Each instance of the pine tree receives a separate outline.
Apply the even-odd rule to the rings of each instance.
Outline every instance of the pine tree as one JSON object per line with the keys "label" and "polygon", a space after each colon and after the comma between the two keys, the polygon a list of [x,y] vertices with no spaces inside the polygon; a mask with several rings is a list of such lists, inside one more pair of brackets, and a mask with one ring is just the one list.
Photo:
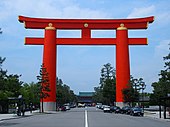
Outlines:
{"label": "pine tree", "polygon": [[41,102],[42,105],[39,107],[41,107],[41,111],[44,112],[43,101],[45,98],[49,97],[49,93],[47,92],[50,92],[50,86],[48,73],[44,65],[45,64],[42,64],[40,69],[39,76],[37,76],[39,88],[40,94],[39,95]]}

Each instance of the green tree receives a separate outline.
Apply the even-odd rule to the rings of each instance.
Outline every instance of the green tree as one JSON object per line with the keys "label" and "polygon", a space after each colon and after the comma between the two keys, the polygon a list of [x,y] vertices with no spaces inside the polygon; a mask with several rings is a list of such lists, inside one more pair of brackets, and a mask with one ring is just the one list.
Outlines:
{"label": "green tree", "polygon": [[39,84],[37,83],[32,82],[29,84],[30,88],[30,102],[34,105],[38,105],[40,101],[39,90]]}
{"label": "green tree", "polygon": [[39,87],[38,89],[39,85],[37,83],[31,82],[32,83],[27,84],[29,83],[25,83],[23,84],[21,90],[20,88],[20,92],[24,99],[26,104],[30,105],[30,104],[34,105],[38,105],[40,100],[39,93]]}
{"label": "green tree", "polygon": [[39,76],[37,76],[38,81],[39,95],[39,96],[41,100],[41,104],[40,108],[41,106],[41,111],[44,112],[44,108],[43,105],[44,99],[50,96],[48,92],[50,92],[50,87],[48,73],[44,65],[45,64],[42,64],[40,69]]}
{"label": "green tree", "polygon": [[[6,85],[5,87],[5,83],[6,75],[7,71],[5,71],[2,69],[2,65],[5,60],[5,58],[0,57],[0,88],[1,94],[3,90],[4,92]],[[1,97],[0,99],[2,99]],[[3,96],[2,95],[2,97],[3,97]]]}
{"label": "green tree", "polygon": [[94,87],[94,92],[95,90],[93,97],[93,101],[97,103],[98,102],[99,103],[103,103],[104,102],[103,91],[101,87],[99,85],[98,87]]}
{"label": "green tree", "polygon": [[158,104],[160,98],[165,97],[167,97],[167,94],[170,94],[170,52],[167,56],[163,57],[163,59],[165,62],[164,68],[166,69],[162,70],[161,71],[159,75],[160,77],[158,82],[156,82],[152,83],[153,91],[153,93],[150,98],[152,104]]}
{"label": "green tree", "polygon": [[129,83],[127,84],[127,88],[126,88],[122,90],[123,96],[123,98],[124,102],[130,104],[128,105],[132,105],[134,101],[135,102],[139,102],[139,94],[141,89],[143,94],[143,91],[146,87],[145,83],[142,78],[136,79],[131,76],[130,79]]}
{"label": "green tree", "polygon": [[95,94],[94,94],[93,98],[96,102],[100,102],[110,105],[111,103],[112,105],[115,100],[116,86],[115,88],[116,84],[115,69],[112,67],[110,63],[108,63],[102,66],[104,67],[101,70],[100,86],[99,87],[95,87],[94,90],[95,90]]}
{"label": "green tree", "polygon": [[69,86],[65,84],[64,85],[62,80],[57,78],[56,90],[57,104],[60,105],[67,103],[74,102],[78,101],[77,100],[76,94],[75,96],[73,89],[72,91]]}
{"label": "green tree", "polygon": [[23,82],[19,80],[19,79],[21,75],[14,74],[8,75],[7,76],[7,72],[5,69],[5,72],[2,68],[2,64],[5,60],[5,58],[0,57],[0,98],[1,100],[6,99],[9,97],[19,97],[17,96],[21,94],[20,93],[19,91]]}
{"label": "green tree", "polygon": [[11,75],[7,75],[7,78],[5,80],[6,90],[12,92],[14,97],[18,97],[20,94],[20,90],[22,86],[23,82],[18,79],[22,76],[21,75],[13,74],[15,75],[11,74]]}
{"label": "green tree", "polygon": [[7,99],[10,97],[17,97],[21,94],[20,91],[23,82],[19,80],[20,76],[21,75],[13,74],[7,75],[7,70],[3,70],[2,67],[2,65],[5,60],[5,58],[0,57],[0,98],[1,104],[0,102],[0,107],[2,107],[3,111],[1,112],[6,112],[7,110],[8,105],[7,104]]}

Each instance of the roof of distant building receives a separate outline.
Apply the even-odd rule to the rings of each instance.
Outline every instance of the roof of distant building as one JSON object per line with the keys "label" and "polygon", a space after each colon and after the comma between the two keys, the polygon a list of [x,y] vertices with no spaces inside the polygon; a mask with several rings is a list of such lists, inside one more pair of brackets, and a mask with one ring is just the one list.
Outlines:
{"label": "roof of distant building", "polygon": [[87,96],[92,97],[94,94],[94,92],[79,92],[79,96]]}

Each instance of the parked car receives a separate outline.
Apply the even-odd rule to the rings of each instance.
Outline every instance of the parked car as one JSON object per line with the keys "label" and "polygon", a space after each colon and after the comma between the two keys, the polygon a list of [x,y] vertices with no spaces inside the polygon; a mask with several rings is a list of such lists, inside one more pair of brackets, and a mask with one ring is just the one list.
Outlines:
{"label": "parked car", "polygon": [[121,113],[121,108],[119,107],[117,107],[115,111],[115,113]]}
{"label": "parked car", "polygon": [[101,109],[102,109],[102,105],[99,105],[98,108]]}
{"label": "parked car", "polygon": [[63,105],[59,105],[56,107],[57,111],[66,111],[66,107]]}
{"label": "parked car", "polygon": [[144,114],[143,110],[139,107],[135,107],[131,109],[130,115],[135,116],[143,116]]}
{"label": "parked car", "polygon": [[102,105],[100,109],[102,109],[103,110],[105,106],[108,106],[106,105]]}
{"label": "parked car", "polygon": [[113,112],[110,110],[110,106],[105,105],[103,108],[104,113],[107,112]]}
{"label": "parked car", "polygon": [[132,107],[126,106],[124,107],[122,107],[121,112],[123,114],[130,114],[131,108]]}
{"label": "parked car", "polygon": [[120,107],[116,106],[112,106],[111,108],[110,106],[110,110],[113,112],[116,112],[117,109],[120,109]]}
{"label": "parked car", "polygon": [[83,107],[84,109],[85,105],[84,103],[78,103],[78,106],[79,108]]}
{"label": "parked car", "polygon": [[101,108],[102,104],[103,103],[97,103],[96,106],[96,108]]}
{"label": "parked car", "polygon": [[66,110],[70,110],[70,106],[68,102],[67,104],[64,104],[64,105],[66,109]]}
{"label": "parked car", "polygon": [[71,103],[70,108],[76,108],[76,104],[72,104]]}
{"label": "parked car", "polygon": [[60,109],[62,111],[66,111],[66,107],[65,106],[61,106]]}
{"label": "parked car", "polygon": [[110,108],[112,112],[117,113],[121,113],[121,108],[117,106],[113,106]]}

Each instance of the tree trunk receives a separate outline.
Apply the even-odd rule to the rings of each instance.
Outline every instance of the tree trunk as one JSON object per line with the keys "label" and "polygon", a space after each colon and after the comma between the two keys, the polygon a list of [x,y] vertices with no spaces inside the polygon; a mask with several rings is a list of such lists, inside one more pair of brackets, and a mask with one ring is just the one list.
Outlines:
{"label": "tree trunk", "polygon": [[42,100],[42,114],[44,112],[43,101],[43,97]]}

